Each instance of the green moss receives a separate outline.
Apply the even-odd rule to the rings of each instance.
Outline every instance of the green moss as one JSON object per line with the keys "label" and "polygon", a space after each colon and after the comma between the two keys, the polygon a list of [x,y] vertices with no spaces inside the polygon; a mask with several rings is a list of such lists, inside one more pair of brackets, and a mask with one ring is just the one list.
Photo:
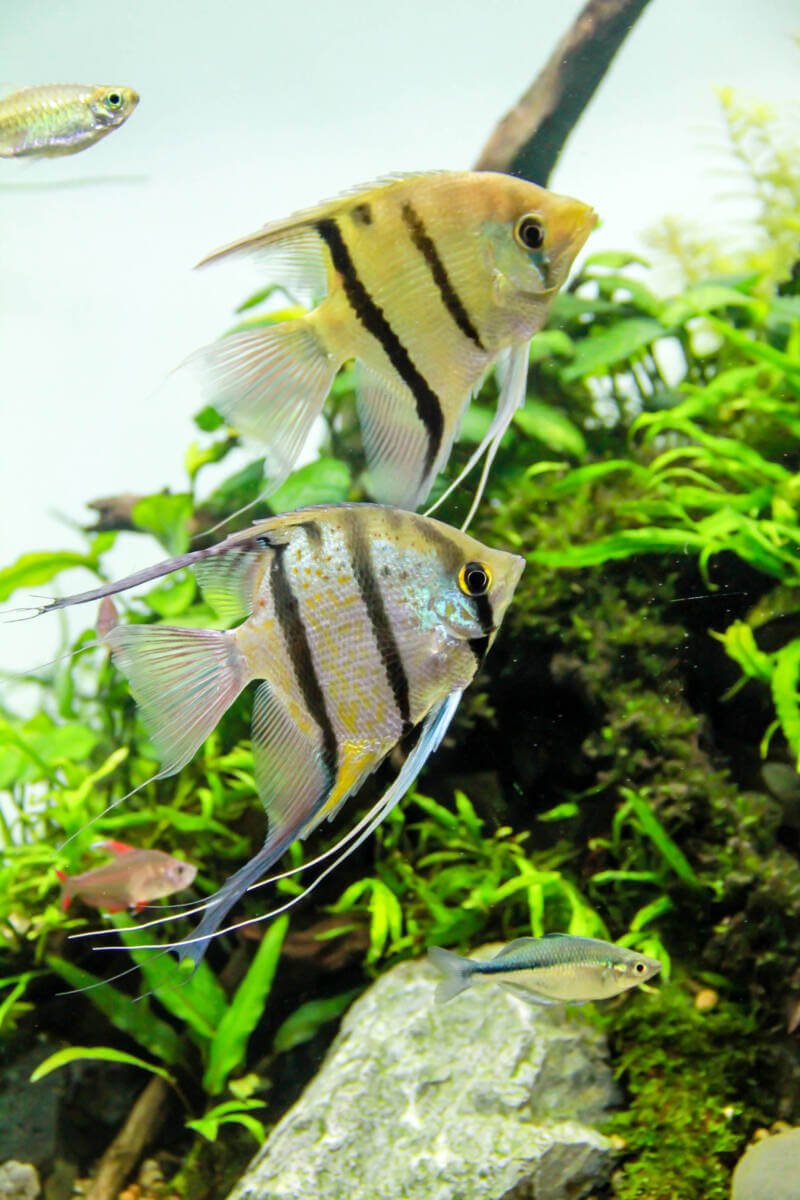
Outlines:
{"label": "green moss", "polygon": [[731,1166],[742,1149],[748,1132],[762,1116],[752,1097],[752,1080],[759,1052],[753,1042],[757,1023],[738,1005],[721,1000],[711,1011],[699,1012],[686,988],[673,982],[651,996],[641,997],[601,1019],[609,1035],[617,1075],[626,1093],[626,1108],[611,1119],[604,1131],[622,1138],[624,1158],[613,1180],[615,1200],[728,1200]]}

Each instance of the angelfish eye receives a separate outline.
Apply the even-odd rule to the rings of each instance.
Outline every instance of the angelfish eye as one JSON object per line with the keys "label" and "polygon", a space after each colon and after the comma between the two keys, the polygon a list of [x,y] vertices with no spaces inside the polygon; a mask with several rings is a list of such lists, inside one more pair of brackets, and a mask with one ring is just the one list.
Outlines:
{"label": "angelfish eye", "polygon": [[492,577],[488,566],[474,560],[464,565],[459,572],[458,581],[460,590],[468,596],[477,597],[484,595],[491,588]]}
{"label": "angelfish eye", "polygon": [[534,215],[527,215],[522,217],[517,226],[515,232],[516,240],[527,250],[538,250],[542,248],[545,238],[545,231],[544,226],[540,218]]}
{"label": "angelfish eye", "polygon": [[115,110],[121,107],[123,100],[122,95],[117,91],[109,91],[106,96],[106,103],[109,108]]}

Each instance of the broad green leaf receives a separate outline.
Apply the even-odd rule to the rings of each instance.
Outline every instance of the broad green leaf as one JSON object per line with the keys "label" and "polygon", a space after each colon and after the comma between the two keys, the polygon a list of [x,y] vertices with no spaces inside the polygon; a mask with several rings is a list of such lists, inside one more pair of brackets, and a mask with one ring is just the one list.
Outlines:
{"label": "broad green leaf", "polygon": [[771,681],[771,688],[776,712],[784,734],[800,769],[800,697],[798,693],[798,683],[800,679],[800,639],[795,639],[775,654],[775,663]]}
{"label": "broad green leaf", "polygon": [[225,424],[224,420],[213,406],[207,406],[194,415],[193,419],[198,428],[204,432],[214,432]]}
{"label": "broad green leaf", "polygon": [[30,1077],[30,1082],[35,1083],[57,1069],[74,1061],[87,1060],[99,1060],[126,1064],[139,1067],[159,1076],[172,1085],[176,1080],[164,1069],[130,1054],[107,1047],[68,1047],[51,1055],[36,1067]]}
{"label": "broad green leaf", "polygon": [[184,466],[191,480],[194,481],[200,470],[206,465],[220,461],[236,446],[237,440],[231,436],[212,443],[208,446],[202,447],[196,442],[191,443],[184,457]]}
{"label": "broad green leaf", "polygon": [[680,529],[646,527],[648,528],[628,530],[563,550],[532,551],[529,555],[529,561],[543,563],[553,567],[574,568],[593,566],[643,553],[659,553],[680,552],[688,554],[694,551],[702,551],[707,545],[706,538],[696,532]]}
{"label": "broad green leaf", "polygon": [[166,549],[172,555],[183,554],[189,547],[188,521],[192,514],[193,504],[191,495],[187,493],[172,494],[164,493],[145,497],[134,506],[131,513],[132,520],[137,527],[153,535]]}
{"label": "broad green leaf", "polygon": [[274,1037],[273,1048],[275,1053],[286,1052],[312,1039],[323,1025],[338,1019],[360,993],[360,989],[356,989],[328,998],[308,1001],[295,1010],[279,1027]]}
{"label": "broad green leaf", "polygon": [[631,265],[637,265],[649,268],[649,261],[640,256],[628,251],[607,250],[597,252],[588,256],[584,263],[584,270],[590,267],[602,267],[614,270],[620,270]]}
{"label": "broad green leaf", "polygon": [[574,354],[575,343],[564,331],[555,329],[541,331],[533,336],[530,345],[529,362],[538,363],[553,357],[570,357]]}
{"label": "broad green leaf", "polygon": [[281,292],[284,296],[288,296],[286,290],[279,284],[271,284],[257,290],[244,300],[235,310],[238,314],[244,312],[264,302],[277,292]]}
{"label": "broad green leaf", "polygon": [[277,966],[283,941],[288,925],[288,917],[284,915],[272,922],[268,927],[247,973],[222,1017],[208,1051],[207,1065],[203,1078],[203,1086],[209,1094],[218,1094],[223,1088],[230,1073],[244,1062],[250,1035],[263,1015]]}
{"label": "broad green leaf", "polygon": [[537,439],[557,453],[568,454],[580,459],[586,456],[586,444],[583,434],[560,410],[544,403],[528,400],[524,406],[515,413],[513,420],[515,425],[527,435]]}
{"label": "broad green leaf", "polygon": [[30,588],[48,582],[62,571],[76,567],[84,567],[97,573],[97,561],[93,556],[72,552],[41,552],[24,554],[12,565],[0,570],[0,601],[6,601],[18,588]]}
{"label": "broad green leaf", "polygon": [[144,594],[141,598],[157,615],[163,618],[171,618],[184,613],[193,601],[196,591],[196,582],[193,574],[186,572],[179,575],[173,575],[168,580]]}
{"label": "broad green leaf", "polygon": [[607,330],[594,336],[590,336],[577,343],[575,354],[571,363],[562,370],[561,377],[567,384],[582,377],[605,373],[610,367],[630,359],[640,353],[657,339],[665,335],[666,330],[660,322],[649,318],[632,318],[617,323]]}
{"label": "broad green leaf", "polygon": [[215,1141],[221,1124],[234,1123],[244,1126],[258,1141],[263,1142],[266,1136],[263,1124],[249,1114],[249,1110],[265,1107],[264,1102],[257,1100],[236,1100],[223,1103],[213,1108],[202,1117],[186,1122],[186,1127],[194,1130],[210,1141]]}
{"label": "broad green leaf", "polygon": [[73,987],[78,989],[87,988],[86,996],[109,1020],[119,1031],[130,1037],[161,1061],[170,1064],[180,1063],[184,1056],[180,1037],[172,1027],[154,1015],[147,999],[137,1001],[85,970],[57,956],[47,956],[46,960],[51,969]]}
{"label": "broad green leaf", "polygon": [[258,458],[224,480],[201,504],[201,508],[217,516],[240,509],[256,501],[264,490],[264,480],[263,476],[264,458]]}
{"label": "broad green leaf", "polygon": [[744,621],[735,621],[722,633],[712,632],[712,636],[722,643],[727,653],[741,668],[747,677],[759,679],[767,683],[772,683],[773,663],[772,656],[761,651],[756,644],[753,630]]}
{"label": "broad green leaf", "polygon": [[350,473],[346,465],[337,459],[321,458],[294,471],[282,485],[268,497],[272,512],[279,513],[293,511],[298,508],[323,503],[333,503],[346,500],[350,485]]}

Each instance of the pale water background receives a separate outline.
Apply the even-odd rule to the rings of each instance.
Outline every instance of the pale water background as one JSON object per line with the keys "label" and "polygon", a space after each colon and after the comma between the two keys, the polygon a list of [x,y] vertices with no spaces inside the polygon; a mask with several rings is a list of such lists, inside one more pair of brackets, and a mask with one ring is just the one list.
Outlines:
{"label": "pale water background", "polygon": [[[0,566],[33,549],[80,547],[81,539],[54,514],[85,521],[84,500],[123,491],[183,490],[182,453],[195,434],[191,419],[199,400],[187,390],[163,390],[165,377],[185,356],[226,329],[233,308],[257,283],[257,276],[242,262],[193,274],[190,266],[211,249],[291,210],[393,170],[469,167],[498,119],[526,88],[584,1],[404,0],[403,4],[362,1],[291,4],[249,0],[236,3],[140,0],[123,6],[88,0],[0,0],[0,79],[6,85],[59,81],[128,84],[143,96],[130,122],[87,153],[50,163],[22,164],[0,160]],[[736,228],[749,209],[740,201],[715,198],[736,184],[721,174],[723,137],[713,85],[730,84],[797,117],[800,11],[795,0],[652,0],[566,146],[550,185],[594,204],[604,222],[587,249],[638,248],[641,231],[667,213],[681,214],[711,231]],[[20,669],[45,661],[59,635],[53,621],[14,625],[2,632],[2,666]],[[161,554],[154,543],[122,536],[113,562],[120,573]],[[88,575],[76,571],[63,586],[86,587]]]}

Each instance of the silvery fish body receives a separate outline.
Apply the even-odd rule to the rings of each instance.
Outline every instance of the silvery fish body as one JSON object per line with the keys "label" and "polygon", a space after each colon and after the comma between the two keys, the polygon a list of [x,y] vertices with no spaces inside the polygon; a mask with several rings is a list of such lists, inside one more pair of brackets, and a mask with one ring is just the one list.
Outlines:
{"label": "silvery fish body", "polygon": [[231,334],[189,359],[201,375],[206,397],[241,433],[264,447],[270,487],[278,486],[294,465],[342,363],[356,359],[357,399],[371,496],[383,502],[413,509],[424,500],[438,471],[445,465],[471,395],[492,363],[505,351],[513,353],[494,423],[476,455],[496,444],[524,396],[528,340],[542,325],[575,257],[596,222],[596,213],[582,202],[550,192],[523,180],[495,172],[439,172],[396,177],[274,223],[210,256],[205,263],[242,251],[271,254],[272,278],[283,276],[290,287],[322,300],[308,315],[264,328]]}
{"label": "silvery fish body", "polygon": [[496,634],[524,565],[522,558],[487,547],[435,520],[375,505],[341,505],[313,508],[263,521],[209,549],[194,551],[125,580],[52,604],[51,608],[103,597],[191,564],[207,600],[222,616],[242,622],[230,631],[110,623],[102,639],[129,682],[162,764],[160,775],[172,774],[186,764],[248,682],[260,679],[253,706],[252,739],[256,785],[267,812],[270,827],[265,847],[211,898],[196,936],[178,952],[197,961],[229,908],[297,838],[307,835],[324,817],[331,817],[406,733],[417,727],[421,732],[397,779],[369,816],[361,840],[407,789],[441,738],[463,691],[474,676]]}
{"label": "silvery fish body", "polygon": [[105,85],[54,84],[22,88],[0,100],[0,157],[54,157],[74,154],[87,148],[123,124],[135,109],[139,101],[137,93],[130,88]]}
{"label": "silvery fish body", "polygon": [[156,849],[134,847],[114,840],[99,843],[97,847],[115,855],[111,862],[74,876],[57,873],[62,885],[61,906],[66,911],[72,898],[78,896],[88,905],[102,908],[109,912],[117,912],[129,907],[141,907],[153,900],[164,897],[189,886],[193,882],[197,869],[195,865],[182,861]]}
{"label": "silvery fish body", "polygon": [[527,937],[515,939],[486,961],[465,958],[443,948],[433,947],[428,951],[431,961],[445,976],[436,993],[437,1001],[446,1002],[476,981],[493,981],[501,984],[534,1004],[579,1003],[610,998],[649,979],[661,970],[662,964],[657,960],[603,940],[556,933],[537,938]]}

